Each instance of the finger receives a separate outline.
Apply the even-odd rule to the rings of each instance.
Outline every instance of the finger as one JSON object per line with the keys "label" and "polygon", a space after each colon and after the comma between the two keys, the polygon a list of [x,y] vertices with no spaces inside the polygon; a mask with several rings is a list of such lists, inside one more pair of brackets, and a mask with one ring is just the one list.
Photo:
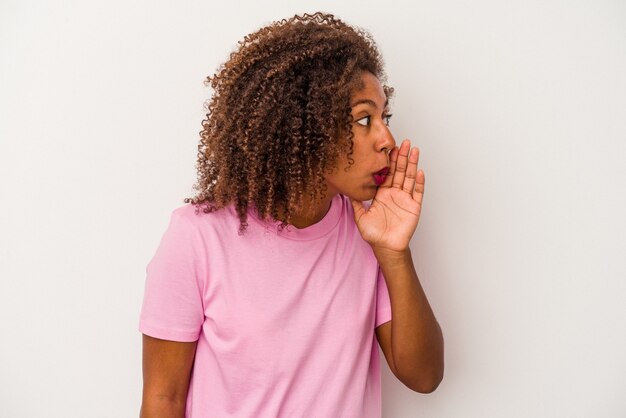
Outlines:
{"label": "finger", "polygon": [[422,169],[419,169],[416,175],[416,179],[414,188],[412,196],[415,201],[419,204],[421,209],[425,187],[425,175]]}
{"label": "finger", "polygon": [[389,171],[381,187],[391,187],[392,183],[393,176],[395,172],[395,168],[398,156],[398,147],[394,147],[391,151],[389,155],[389,159],[390,167]]}
{"label": "finger", "polygon": [[408,157],[410,149],[410,141],[404,140],[401,145],[399,149],[396,163],[392,181],[392,187],[401,188],[403,185],[408,163]]}
{"label": "finger", "polygon": [[419,158],[419,150],[417,147],[411,149],[408,158],[408,163],[404,181],[403,184],[403,190],[410,194],[413,192],[415,185],[417,171],[417,167]]}

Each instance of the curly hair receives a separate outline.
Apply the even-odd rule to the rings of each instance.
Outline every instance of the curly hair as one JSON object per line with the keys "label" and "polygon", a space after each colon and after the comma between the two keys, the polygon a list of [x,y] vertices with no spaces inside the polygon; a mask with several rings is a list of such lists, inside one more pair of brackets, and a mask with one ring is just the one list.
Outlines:
{"label": "curly hair", "polygon": [[[204,105],[208,113],[203,121],[198,148],[196,196],[183,200],[208,213],[233,203],[240,220],[240,234],[246,230],[248,210],[252,205],[262,219],[280,220],[282,228],[289,223],[294,213],[305,213],[304,202],[313,202],[325,196],[326,188],[324,174],[336,169],[339,153],[347,153],[350,167],[353,142],[350,94],[361,85],[360,73],[368,71],[384,82],[385,77],[382,58],[371,35],[364,30],[352,27],[332,15],[318,12],[312,15],[306,14],[275,22],[245,37],[213,76],[206,77],[205,84],[213,88],[213,97]],[[391,96],[393,89],[384,85],[385,95]]]}

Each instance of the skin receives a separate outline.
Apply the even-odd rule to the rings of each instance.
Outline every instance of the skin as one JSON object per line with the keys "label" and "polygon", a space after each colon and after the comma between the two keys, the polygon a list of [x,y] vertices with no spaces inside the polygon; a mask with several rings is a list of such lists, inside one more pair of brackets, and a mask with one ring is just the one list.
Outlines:
{"label": "skin", "polygon": [[[392,307],[392,320],[376,328],[377,338],[391,370],[407,387],[422,393],[429,393],[435,390],[443,378],[444,364],[443,336],[414,268],[409,244],[419,222],[424,192],[425,178],[423,171],[417,169],[419,158],[419,148],[411,148],[410,140],[404,140],[398,149],[387,125],[387,104],[383,89],[378,79],[370,73],[363,73],[363,88],[353,94],[352,105],[354,142],[353,155],[354,163],[348,170],[340,169],[328,175],[326,179],[330,193],[326,201],[320,203],[317,210],[319,220],[328,211],[332,197],[338,192],[350,197],[355,213],[355,221],[364,240],[370,244],[384,274]],[[390,172],[381,186],[377,188],[372,175],[386,165],[388,150]],[[362,201],[373,199],[369,209],[364,208]],[[348,166],[345,156],[340,162],[339,167]]]}
{"label": "skin", "polygon": [[[396,377],[412,390],[423,393],[429,393],[435,390],[443,378],[444,364],[443,336],[414,268],[409,244],[419,222],[424,192],[425,179],[423,171],[417,169],[420,149],[412,147],[407,139],[398,148],[388,126],[386,97],[378,78],[367,72],[362,74],[363,87],[353,94],[351,105],[354,122],[353,165],[348,168],[347,156],[340,157],[338,169],[326,175],[328,192],[324,201],[310,202],[315,208],[313,216],[297,216],[291,221],[295,227],[304,228],[321,220],[329,210],[332,199],[338,192],[349,197],[354,208],[356,224],[364,240],[370,244],[384,274],[392,307],[392,320],[375,328],[376,336],[390,368]],[[184,417],[189,381],[197,342],[185,343],[162,340],[143,335],[143,372],[144,382],[141,418]],[[373,175],[385,166],[391,170],[382,185],[376,186]],[[372,203],[367,210],[361,202],[371,199]]]}
{"label": "skin", "polygon": [[183,418],[185,414],[186,400],[197,342],[179,342],[163,340],[151,337],[143,334],[143,387],[142,402],[140,414],[140,418]]}

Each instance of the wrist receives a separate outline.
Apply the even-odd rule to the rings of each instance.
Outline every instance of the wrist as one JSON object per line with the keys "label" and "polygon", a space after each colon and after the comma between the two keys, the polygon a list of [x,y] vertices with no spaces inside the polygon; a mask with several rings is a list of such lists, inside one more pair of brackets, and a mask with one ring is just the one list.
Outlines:
{"label": "wrist", "polygon": [[375,256],[381,266],[400,266],[404,264],[412,263],[412,260],[410,248],[407,248],[401,251],[388,249],[383,247],[377,247],[373,246],[372,248]]}

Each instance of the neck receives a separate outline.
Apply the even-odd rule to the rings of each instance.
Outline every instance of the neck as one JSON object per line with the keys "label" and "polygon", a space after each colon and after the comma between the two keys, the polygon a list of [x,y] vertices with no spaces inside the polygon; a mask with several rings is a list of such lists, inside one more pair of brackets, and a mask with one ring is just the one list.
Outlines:
{"label": "neck", "polygon": [[291,215],[290,224],[299,229],[303,229],[321,221],[328,212],[330,208],[332,199],[333,199],[334,195],[328,195],[324,199],[314,202],[304,202],[303,207],[313,209],[300,211]]}

